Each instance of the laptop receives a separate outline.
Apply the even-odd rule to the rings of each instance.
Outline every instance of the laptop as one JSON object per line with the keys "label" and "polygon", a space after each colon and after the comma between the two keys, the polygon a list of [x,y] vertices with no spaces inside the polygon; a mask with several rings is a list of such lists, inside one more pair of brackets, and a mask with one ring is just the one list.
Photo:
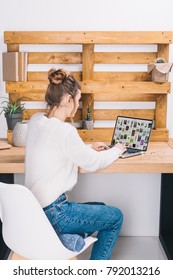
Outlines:
{"label": "laptop", "polygon": [[134,118],[122,116],[118,116],[116,120],[115,126],[114,130],[110,147],[113,147],[116,143],[120,143],[124,145],[125,146],[127,150],[119,157],[124,158],[125,158],[143,154],[147,151],[149,141],[153,123],[153,120]]}

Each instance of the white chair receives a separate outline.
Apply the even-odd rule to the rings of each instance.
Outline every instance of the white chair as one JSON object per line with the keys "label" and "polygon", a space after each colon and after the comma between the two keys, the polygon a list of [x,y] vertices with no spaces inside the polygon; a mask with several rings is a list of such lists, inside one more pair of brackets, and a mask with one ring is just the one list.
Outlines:
{"label": "white chair", "polygon": [[4,241],[11,250],[27,259],[54,260],[63,260],[70,259],[76,256],[82,252],[94,242],[98,239],[97,238],[91,237],[85,238],[85,245],[80,252],[74,252],[69,250],[62,244],[46,216],[39,203],[35,197],[30,190],[25,187],[21,185],[15,184],[6,184],[0,182],[0,217],[2,221],[2,233]]}

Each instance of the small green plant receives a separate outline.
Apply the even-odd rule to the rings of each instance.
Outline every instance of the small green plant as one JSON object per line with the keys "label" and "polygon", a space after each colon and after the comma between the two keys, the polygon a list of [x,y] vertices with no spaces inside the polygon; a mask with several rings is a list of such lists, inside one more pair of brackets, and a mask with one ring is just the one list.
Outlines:
{"label": "small green plant", "polygon": [[87,111],[86,115],[85,120],[91,121],[92,119],[92,115],[91,114],[92,110],[92,106],[90,104],[89,106],[88,104]]}
{"label": "small green plant", "polygon": [[156,61],[156,63],[165,63],[165,60],[162,58],[157,58]]}
{"label": "small green plant", "polygon": [[19,114],[23,112],[23,110],[25,110],[24,104],[21,104],[20,101],[24,98],[20,98],[14,101],[11,100],[11,99],[3,97],[6,99],[7,99],[9,100],[5,100],[0,104],[7,104],[0,107],[3,109],[1,110],[0,115],[3,111],[7,116],[7,114],[11,116],[12,114],[16,114],[19,113]]}

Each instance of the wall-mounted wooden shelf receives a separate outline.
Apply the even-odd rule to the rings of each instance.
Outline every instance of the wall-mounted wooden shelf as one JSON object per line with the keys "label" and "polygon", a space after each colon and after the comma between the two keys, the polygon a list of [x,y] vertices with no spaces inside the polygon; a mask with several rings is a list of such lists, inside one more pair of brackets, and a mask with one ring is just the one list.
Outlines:
{"label": "wall-mounted wooden shelf", "polygon": [[[147,73],[147,66],[145,71],[138,71],[138,66],[154,62],[157,57],[163,57],[167,63],[169,60],[169,46],[172,42],[172,32],[158,31],[121,32],[97,31],[99,32],[90,31],[67,32],[61,31],[57,32],[41,31],[10,31],[4,32],[4,40],[7,45],[8,52],[15,51],[19,52],[22,45],[40,45],[44,44],[63,45],[81,45],[81,51],[48,51],[41,51],[33,52],[28,50],[28,65],[37,64],[37,65],[48,64],[63,64],[67,70],[70,64],[82,65],[82,70],[73,72],[74,76],[80,81],[82,88],[82,108],[78,110],[74,121],[80,123],[85,116],[88,103],[92,104],[93,110],[93,119],[96,121],[106,121],[115,120],[118,115],[123,115],[149,119],[153,119],[155,125],[151,135],[151,141],[168,141],[168,131],[166,127],[167,103],[167,96],[170,92],[170,83],[153,83],[151,80],[151,75]],[[6,90],[9,94],[11,99],[15,100],[17,98],[25,96],[29,97],[31,101],[44,101],[44,97],[47,86],[47,73],[42,71],[28,71],[27,76],[27,82],[6,82]],[[79,129],[79,133],[85,141],[110,141],[112,134],[113,128],[108,128],[102,127],[87,131]],[[133,65],[133,71],[125,69],[124,71],[96,71],[96,65]],[[134,108],[130,109],[123,107],[124,102],[154,102],[155,106],[153,109]],[[95,108],[95,102],[122,102],[121,109],[117,109]],[[27,109],[23,116],[24,119],[28,119],[36,112],[45,110],[37,109]],[[145,45],[145,49],[149,46],[149,49],[145,50],[141,49],[141,45]],[[126,49],[120,50],[121,45],[126,46]],[[135,49],[131,50],[131,46],[135,46]],[[111,45],[111,51],[107,50]],[[100,45],[103,48],[99,50]],[[151,44],[154,48],[150,48]]]}

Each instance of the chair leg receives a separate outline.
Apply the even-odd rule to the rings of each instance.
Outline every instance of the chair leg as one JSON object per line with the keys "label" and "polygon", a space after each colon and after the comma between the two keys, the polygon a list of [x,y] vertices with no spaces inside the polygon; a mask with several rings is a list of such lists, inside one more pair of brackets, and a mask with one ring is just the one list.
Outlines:
{"label": "chair leg", "polygon": [[21,256],[14,252],[13,252],[11,256],[10,260],[26,260],[28,259]]}
{"label": "chair leg", "polygon": [[[28,260],[28,259],[21,256],[14,252],[13,252],[11,256],[10,260]],[[74,257],[69,260],[77,260],[77,257]]]}

